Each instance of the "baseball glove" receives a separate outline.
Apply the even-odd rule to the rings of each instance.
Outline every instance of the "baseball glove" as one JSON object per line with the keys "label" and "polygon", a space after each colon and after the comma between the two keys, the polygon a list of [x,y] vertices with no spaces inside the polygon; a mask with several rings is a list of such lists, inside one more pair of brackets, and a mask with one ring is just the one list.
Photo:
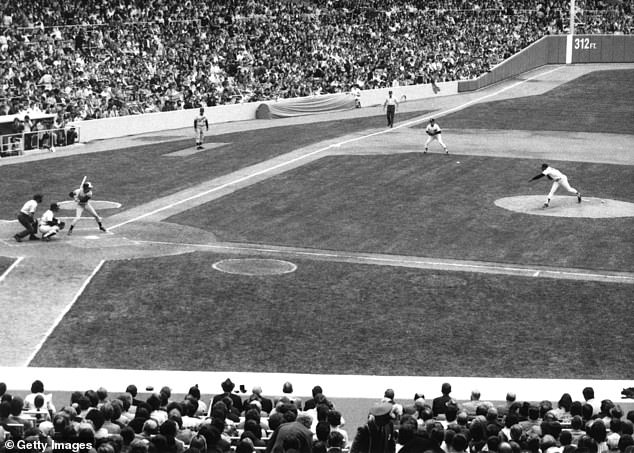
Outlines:
{"label": "baseball glove", "polygon": [[65,225],[65,222],[64,221],[60,221],[58,224],[58,226],[60,230],[64,229]]}

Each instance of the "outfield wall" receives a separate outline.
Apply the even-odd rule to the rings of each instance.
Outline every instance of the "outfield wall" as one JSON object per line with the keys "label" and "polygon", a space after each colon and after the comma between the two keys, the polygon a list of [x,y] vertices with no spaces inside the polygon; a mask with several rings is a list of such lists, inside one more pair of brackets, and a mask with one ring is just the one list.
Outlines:
{"label": "outfield wall", "polygon": [[558,35],[543,37],[525,49],[491,69],[489,72],[473,80],[463,81],[458,82],[458,92],[472,91],[477,90],[513,77],[547,64],[603,63],[613,63],[634,62],[634,36],[627,35]]}
{"label": "outfield wall", "polygon": [[[80,129],[82,142],[121,137],[131,135],[191,127],[193,131],[193,122],[198,113],[198,109],[161,112],[76,122]],[[395,97],[400,100],[417,100],[426,98],[456,94],[458,89],[458,82],[438,83],[436,91],[431,84],[403,86],[369,90],[362,90],[360,100],[362,107],[381,105],[387,97],[388,91],[392,90]],[[250,120],[256,119],[256,111],[263,102],[251,102],[251,103],[223,105],[205,108],[205,112],[210,124]],[[276,101],[267,101],[268,104],[288,102],[288,99]]]}

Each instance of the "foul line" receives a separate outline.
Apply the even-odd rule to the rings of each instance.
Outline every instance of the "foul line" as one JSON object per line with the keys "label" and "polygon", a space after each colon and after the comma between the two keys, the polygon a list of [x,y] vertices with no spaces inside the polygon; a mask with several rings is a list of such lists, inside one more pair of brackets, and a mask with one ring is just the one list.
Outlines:
{"label": "foul line", "polygon": [[499,94],[503,92],[516,87],[538,77],[542,77],[559,70],[563,68],[562,65],[544,73],[540,73],[478,98],[474,99],[455,107],[427,116],[401,124],[394,128],[390,128],[372,133],[338,142],[280,163],[267,168],[236,179],[221,185],[169,204],[120,223],[109,227],[109,230],[113,230],[119,227],[148,217],[172,208],[181,204],[194,200],[239,184],[243,182],[311,157],[335,147],[339,147],[346,144],[362,140],[379,135],[388,133],[397,129],[410,126],[427,120],[433,117],[440,117],[462,109],[468,106]]}
{"label": "foul line", "polygon": [[386,256],[373,256],[366,254],[353,255],[345,252],[327,251],[317,251],[295,250],[286,248],[262,247],[251,247],[236,245],[177,243],[166,241],[154,241],[136,240],[137,243],[157,244],[175,246],[239,251],[243,252],[274,253],[284,255],[313,257],[318,258],[331,258],[337,260],[353,260],[360,263],[382,263],[386,265],[395,265],[400,267],[417,268],[417,265],[439,270],[450,268],[455,268],[460,271],[501,274],[510,273],[523,276],[562,279],[576,279],[583,278],[598,281],[612,280],[616,283],[634,283],[634,276],[611,274],[603,274],[550,269],[541,269],[534,267],[517,267],[494,264],[480,264],[471,262],[460,262],[456,260],[439,261],[417,257],[410,257],[402,258]]}
{"label": "foul line", "polygon": [[83,283],[80,288],[71,301],[58,315],[53,323],[46,332],[42,339],[37,344],[34,351],[28,357],[24,366],[28,367],[39,351],[45,342],[69,311],[81,295],[87,286],[104,264],[105,260],[101,260],[89,276]]}
{"label": "foul line", "polygon": [[6,270],[1,276],[0,274],[0,282],[4,281],[4,280],[9,273],[25,258],[23,257],[18,257]]}

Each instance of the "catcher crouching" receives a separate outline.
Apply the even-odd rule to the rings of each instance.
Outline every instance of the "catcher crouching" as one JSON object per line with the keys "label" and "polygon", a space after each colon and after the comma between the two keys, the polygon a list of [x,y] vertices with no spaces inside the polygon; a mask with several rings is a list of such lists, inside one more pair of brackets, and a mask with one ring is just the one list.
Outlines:
{"label": "catcher crouching", "polygon": [[59,211],[59,207],[57,203],[52,203],[47,211],[45,211],[40,220],[39,225],[39,230],[42,234],[42,238],[46,241],[50,241],[50,238],[55,235],[61,230],[65,227],[65,222],[61,221],[55,217],[56,213]]}

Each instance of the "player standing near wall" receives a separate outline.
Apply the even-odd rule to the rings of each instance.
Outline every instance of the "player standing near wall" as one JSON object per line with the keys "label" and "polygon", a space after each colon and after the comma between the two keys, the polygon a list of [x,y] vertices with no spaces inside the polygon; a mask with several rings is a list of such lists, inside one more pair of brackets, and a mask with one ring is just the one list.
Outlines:
{"label": "player standing near wall", "polygon": [[389,90],[388,97],[385,101],[383,106],[385,111],[387,108],[387,119],[388,127],[393,127],[395,115],[396,110],[398,106],[398,101],[392,96],[393,92]]}
{"label": "player standing near wall", "polygon": [[196,149],[203,149],[204,132],[209,130],[209,124],[207,119],[204,113],[204,108],[201,107],[199,111],[199,115],[195,118],[194,123],[194,127],[196,135]]}

